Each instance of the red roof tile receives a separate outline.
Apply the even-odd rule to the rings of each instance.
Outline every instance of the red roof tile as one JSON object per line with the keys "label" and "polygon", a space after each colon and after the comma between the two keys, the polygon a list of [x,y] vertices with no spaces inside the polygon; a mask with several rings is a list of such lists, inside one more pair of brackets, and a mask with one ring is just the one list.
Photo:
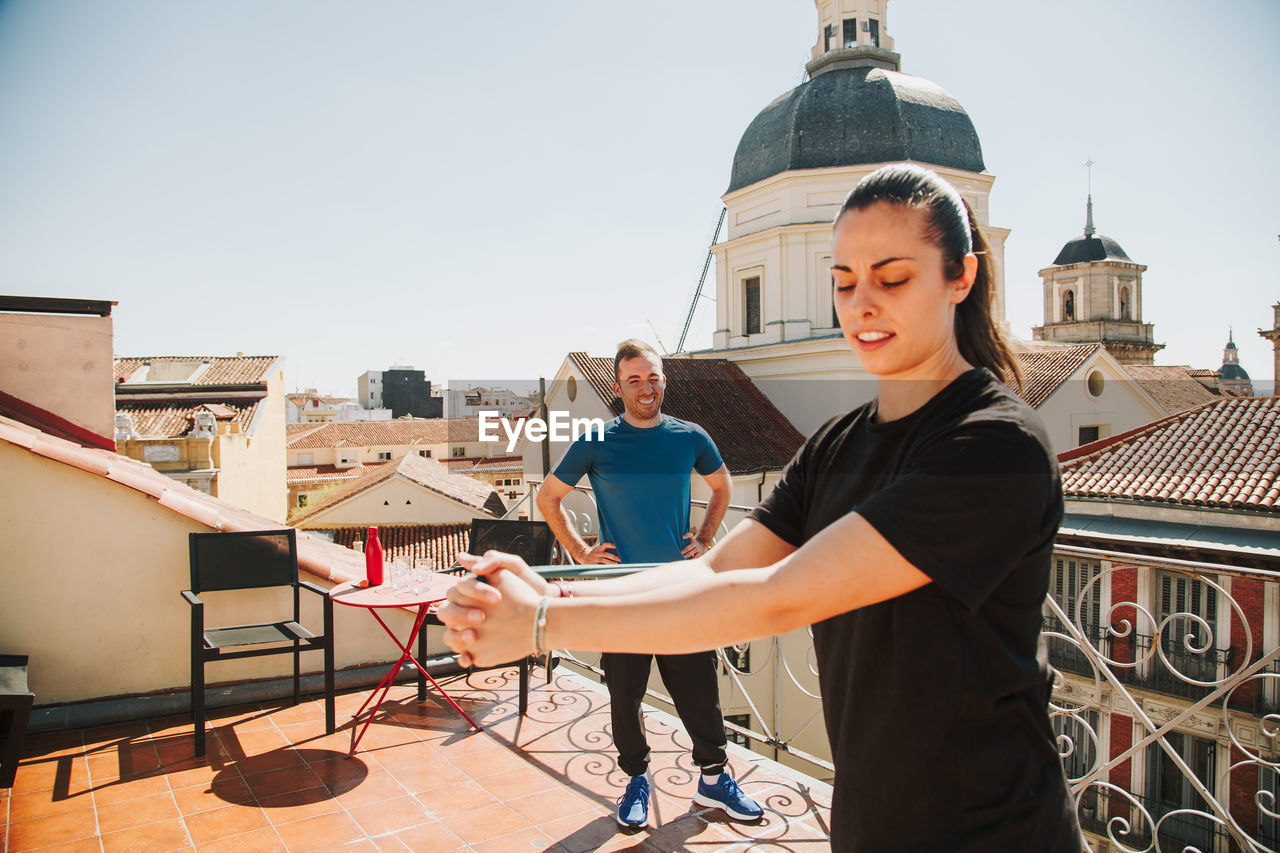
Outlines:
{"label": "red roof tile", "polygon": [[1069,497],[1148,501],[1223,508],[1245,508],[1280,513],[1280,397],[1259,398],[1225,398],[1130,431],[1061,454],[1064,493]]}
{"label": "red roof tile", "polygon": [[328,447],[364,447],[479,442],[478,418],[431,419],[413,418],[399,418],[391,421],[359,421],[322,424],[317,430],[289,434],[288,449],[306,449]]}
{"label": "red roof tile", "polygon": [[[116,358],[114,365],[116,383],[125,382],[147,363],[155,364],[172,363],[208,363],[208,367],[197,376],[190,384],[194,386],[235,385],[265,383],[272,365],[278,360],[279,356],[240,356],[228,357],[206,356],[161,356],[157,357],[138,357]],[[188,384],[183,381],[174,384]]]}
{"label": "red roof tile", "polygon": [[488,473],[524,471],[524,460],[522,456],[502,456],[500,457],[458,457],[440,460],[450,471],[465,474],[469,472]]}
{"label": "red roof tile", "polygon": [[[1037,409],[1090,358],[1104,347],[1100,344],[1084,344],[1069,346],[1050,344],[1023,343],[1013,350],[1022,376],[1022,386],[1018,393],[1027,404]],[[1012,377],[1006,373],[1004,380],[1013,388]]]}
{"label": "red roof tile", "polygon": [[[426,559],[435,572],[457,566],[455,555],[466,551],[469,544],[470,522],[415,525],[378,525],[378,535],[386,561],[402,556]],[[348,526],[331,530],[335,543],[350,548],[358,541],[362,542],[367,539],[367,526]]]}
{"label": "red roof tile", "polygon": [[1126,365],[1125,370],[1161,407],[1166,414],[1174,414],[1219,399],[1222,395],[1211,390],[1195,379],[1191,370],[1185,366],[1154,366]]}
{"label": "red roof tile", "polygon": [[[156,500],[158,504],[215,530],[242,531],[280,529],[280,524],[200,492],[166,476],[150,466],[105,449],[84,447],[0,415],[0,441],[27,451],[142,493]],[[299,531],[298,538],[299,568],[325,580],[340,582],[365,576],[362,555]]]}
{"label": "red roof tile", "polygon": [[380,468],[384,463],[366,463],[340,468],[332,465],[289,466],[286,470],[286,480],[289,485],[348,481],[356,479],[371,469]]}
{"label": "red roof tile", "polygon": [[[740,474],[780,469],[787,463],[805,439],[737,365],[723,359],[673,358],[663,358],[663,369],[668,381],[663,402],[663,412],[677,418],[695,423],[705,429],[717,446],[730,472]],[[612,358],[592,357],[582,352],[572,352],[568,356],[600,398],[617,416],[623,412],[621,401],[613,392],[614,371]]]}
{"label": "red roof tile", "polygon": [[299,522],[396,476],[403,477],[444,496],[496,517],[502,517],[505,507],[496,491],[491,485],[460,474],[454,474],[439,463],[410,454],[397,461],[388,462],[371,468],[360,476],[346,484],[325,500],[293,518],[295,522]]}
{"label": "red roof tile", "polygon": [[132,402],[126,398],[117,401],[116,412],[130,414],[136,431],[140,437],[163,437],[174,438],[187,435],[194,426],[194,416],[198,410],[207,410],[214,414],[216,420],[233,421],[239,424],[243,432],[248,432],[262,397],[251,401],[197,402],[187,400],[163,403],[145,397],[147,405]]}

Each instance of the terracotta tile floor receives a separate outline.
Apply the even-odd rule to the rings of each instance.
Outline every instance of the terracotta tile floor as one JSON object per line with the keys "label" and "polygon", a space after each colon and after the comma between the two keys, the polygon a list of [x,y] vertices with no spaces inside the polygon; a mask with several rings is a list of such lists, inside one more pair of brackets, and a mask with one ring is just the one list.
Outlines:
{"label": "terracotta tile floor", "polygon": [[[515,671],[490,671],[445,683],[451,694],[486,730],[474,733],[450,708],[432,698],[418,704],[413,685],[397,686],[351,759],[349,729],[325,736],[322,703],[312,700],[295,707],[242,707],[218,713],[204,759],[194,759],[190,720],[175,718],[29,737],[13,789],[0,792],[0,849],[8,851],[314,851],[623,851],[826,851],[830,787],[735,747],[730,760],[742,788],[766,807],[765,817],[756,825],[731,824],[720,811],[692,807],[690,797],[695,781],[687,737],[671,717],[656,711],[648,713],[654,786],[649,828],[621,831],[611,814],[624,780],[611,751],[607,699],[600,686],[559,670],[552,689],[535,676],[527,717],[518,717]],[[360,690],[338,696],[339,722],[347,721],[368,694]]]}

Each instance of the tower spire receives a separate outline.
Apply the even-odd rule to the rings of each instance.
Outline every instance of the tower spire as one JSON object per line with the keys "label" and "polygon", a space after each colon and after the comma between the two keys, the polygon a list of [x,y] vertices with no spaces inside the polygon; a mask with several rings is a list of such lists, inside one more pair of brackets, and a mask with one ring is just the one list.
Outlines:
{"label": "tower spire", "polygon": [[1088,187],[1086,224],[1084,230],[1084,234],[1087,238],[1093,236],[1096,232],[1093,222],[1091,191],[1091,169],[1094,164],[1090,156],[1086,161],[1085,165],[1088,171]]}

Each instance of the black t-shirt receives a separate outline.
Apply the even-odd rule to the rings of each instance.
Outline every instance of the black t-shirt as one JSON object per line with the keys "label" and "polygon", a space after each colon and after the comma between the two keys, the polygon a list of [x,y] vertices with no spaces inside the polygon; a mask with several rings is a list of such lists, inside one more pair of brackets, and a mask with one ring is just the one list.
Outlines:
{"label": "black t-shirt", "polygon": [[827,423],[809,439],[787,466],[776,488],[750,516],[797,548],[849,512],[857,512],[932,582],[903,596],[833,617],[813,626],[824,714],[836,769],[831,840],[836,851],[1080,851],[1080,837],[1046,710],[1052,679],[1039,633],[1054,537],[1064,512],[1058,469],[1041,419],[988,371],[979,368],[964,373],[914,413],[890,423],[875,422],[876,401]]}

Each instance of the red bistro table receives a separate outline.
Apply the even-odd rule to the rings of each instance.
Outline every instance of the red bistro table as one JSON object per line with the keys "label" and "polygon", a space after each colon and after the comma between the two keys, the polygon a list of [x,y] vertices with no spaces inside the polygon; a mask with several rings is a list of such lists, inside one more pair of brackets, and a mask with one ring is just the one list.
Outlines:
{"label": "red bistro table", "polygon": [[[385,586],[362,588],[359,581],[348,581],[332,588],[329,593],[332,600],[343,605],[366,608],[403,653],[352,718],[353,740],[349,755],[353,755],[360,740],[385,699],[401,668],[407,661],[411,661],[447,702],[477,731],[482,730],[431,676],[410,650],[414,639],[422,628],[431,604],[443,600],[447,592],[459,580],[456,576],[432,574],[424,585],[416,584],[401,590],[391,590]],[[411,631],[402,644],[377,611],[382,608],[406,608],[417,607],[417,615]],[[356,732],[356,721],[375,696],[377,697],[368,717]],[[412,592],[412,588],[421,588],[421,592]]]}

